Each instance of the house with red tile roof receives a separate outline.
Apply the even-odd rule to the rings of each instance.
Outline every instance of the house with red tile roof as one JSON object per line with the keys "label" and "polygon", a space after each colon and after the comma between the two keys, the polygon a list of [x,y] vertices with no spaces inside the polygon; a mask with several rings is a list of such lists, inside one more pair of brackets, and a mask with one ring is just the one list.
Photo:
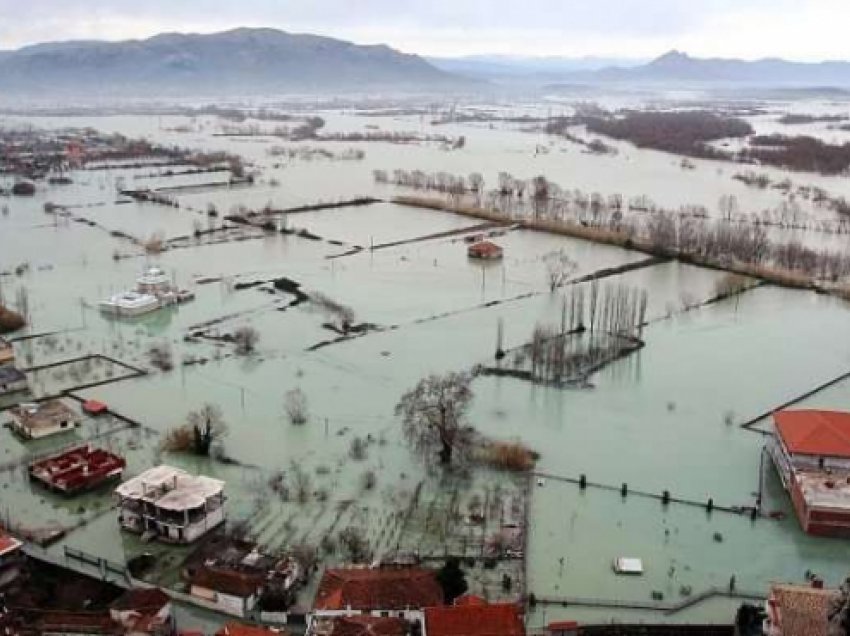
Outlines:
{"label": "house with red tile roof", "polygon": [[478,597],[465,596],[458,598],[454,606],[439,606],[426,608],[424,612],[425,620],[425,633],[429,636],[525,636],[525,629],[520,606],[513,603],[489,603]]}
{"label": "house with red tile roof", "polygon": [[784,486],[789,493],[801,526],[807,533],[830,536],[850,536],[850,413],[816,410],[777,411],[773,416],[774,429],[767,448]]}
{"label": "house with red tile roof", "polygon": [[288,632],[284,630],[276,629],[255,625],[246,624],[237,622],[228,622],[217,631],[215,636],[287,636]]}
{"label": "house with red tile roof", "polygon": [[127,591],[110,605],[109,614],[112,619],[124,627],[128,636],[144,635],[148,634],[159,635],[169,635],[173,633],[175,624],[172,612],[171,598],[161,590],[157,588],[135,588]]}
{"label": "house with red tile roof", "polygon": [[403,618],[391,617],[378,617],[367,615],[354,615],[352,616],[337,616],[320,618],[313,622],[311,626],[310,636],[406,636],[412,632],[412,624]]}
{"label": "house with red tile roof", "polygon": [[22,542],[12,536],[0,531],[0,590],[13,582],[20,576],[21,568],[23,563]]}
{"label": "house with red tile roof", "polygon": [[264,586],[265,578],[261,573],[235,570],[223,567],[212,567],[201,567],[191,578],[190,587],[190,594],[195,597],[207,602],[215,609],[233,616],[244,617],[256,607]]}
{"label": "house with red tile roof", "polygon": [[413,624],[421,625],[424,617],[422,608],[442,605],[444,601],[442,589],[437,581],[435,571],[426,568],[389,566],[376,568],[356,567],[326,569],[319,585],[312,612],[308,618],[308,634],[313,634],[314,625],[318,628],[323,619],[361,615],[385,618],[399,618]]}
{"label": "house with red tile roof", "polygon": [[490,241],[479,241],[468,247],[468,255],[470,258],[486,260],[497,260],[503,258],[503,248]]}
{"label": "house with red tile roof", "polygon": [[828,615],[830,604],[837,594],[836,590],[830,590],[798,585],[773,584],[766,605],[766,617],[763,630],[766,636],[828,636]]}

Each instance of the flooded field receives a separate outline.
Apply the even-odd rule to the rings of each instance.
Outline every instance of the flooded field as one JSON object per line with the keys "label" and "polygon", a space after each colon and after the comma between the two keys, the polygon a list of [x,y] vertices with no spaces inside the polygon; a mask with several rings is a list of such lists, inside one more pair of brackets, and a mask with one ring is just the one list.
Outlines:
{"label": "flooded field", "polygon": [[[86,398],[106,402],[114,414],[102,419],[85,416],[80,428],[42,441],[22,441],[7,427],[0,428],[0,519],[23,534],[63,533],[47,550],[60,558],[67,546],[122,564],[142,552],[154,552],[158,565],[146,578],[160,585],[179,586],[186,549],[145,543],[119,529],[109,487],[69,500],[30,483],[25,473],[29,459],[89,440],[127,457],[129,476],[163,462],[226,480],[229,523],[271,550],[315,545],[329,564],[349,560],[353,533],[370,558],[413,552],[436,564],[450,554],[467,558],[473,589],[495,599],[533,592],[532,627],[556,618],[726,621],[742,599],[709,596],[692,604],[682,602],[734,581],[743,594],[762,594],[773,580],[801,581],[808,570],[837,585],[847,574],[843,542],[803,535],[771,465],[761,466],[762,435],[738,425],[850,370],[849,305],[832,297],[763,285],[714,303],[723,273],[601,244],[391,203],[401,189],[373,182],[374,169],[481,174],[490,188],[503,170],[527,178],[542,174],[566,188],[648,197],[669,208],[700,203],[715,216],[720,195],[735,194],[743,211],[756,213],[782,204],[785,194],[749,188],[733,178],[740,165],[700,160],[686,171],[677,157],[618,143],[618,155],[588,155],[581,146],[506,124],[432,124],[426,116],[360,116],[350,112],[321,112],[330,133],[381,129],[466,138],[462,149],[432,143],[309,142],[336,154],[352,146],[365,152],[363,160],[281,159],[271,147],[290,144],[270,136],[226,137],[214,116],[2,117],[0,126],[87,127],[200,151],[238,153],[256,174],[253,184],[229,187],[227,173],[181,174],[179,166],[70,171],[71,185],[40,185],[34,197],[0,199],[0,291],[13,308],[24,298],[30,327],[14,335],[18,365],[27,372],[32,393],[3,403],[60,395],[77,410]],[[444,476],[411,454],[393,410],[402,394],[428,373],[468,371],[530,341],[537,324],[558,326],[567,294],[592,282],[549,289],[547,256],[564,252],[574,263],[568,278],[596,277],[598,284],[647,291],[645,347],[593,374],[585,386],[561,388],[510,377],[477,377],[469,423],[494,440],[520,440],[540,454],[534,475],[503,473],[480,467]],[[132,319],[105,316],[97,303],[133,286],[144,267],[157,265],[195,300]],[[206,402],[219,406],[228,429],[220,454],[204,458],[162,450],[164,436]],[[505,249],[502,261],[482,262],[468,259],[466,236],[483,232]],[[764,169],[774,178],[819,185],[834,195],[850,196],[848,180]],[[307,424],[291,425],[284,410],[285,394],[296,387],[307,397]],[[845,381],[807,399],[808,406],[844,407],[850,384]],[[619,556],[642,557],[647,569],[643,578],[616,577],[610,563]],[[170,194],[176,205],[129,200],[119,191],[149,188]],[[240,356],[232,335],[246,325],[260,334],[255,352]],[[380,202],[287,213],[290,208],[369,196]],[[804,232],[806,242],[847,250],[847,237]],[[235,222],[241,206],[253,212],[268,207],[265,224]],[[783,513],[754,519],[739,509],[752,507],[760,493],[764,511]],[[168,351],[171,369],[153,364],[152,348]],[[803,203],[806,214],[823,219],[834,213]],[[160,237],[165,249],[145,248],[151,237]],[[664,490],[687,503],[659,501]],[[341,311],[357,330],[339,328]],[[496,542],[503,558],[490,563]],[[753,124],[770,128],[766,115]]]}

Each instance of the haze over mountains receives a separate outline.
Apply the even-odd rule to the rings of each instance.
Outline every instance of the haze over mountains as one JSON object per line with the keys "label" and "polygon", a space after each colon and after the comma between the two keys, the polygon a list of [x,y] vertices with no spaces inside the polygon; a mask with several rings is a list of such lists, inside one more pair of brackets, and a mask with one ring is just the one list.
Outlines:
{"label": "haze over mountains", "polygon": [[35,95],[206,95],[259,94],[321,92],[358,92],[377,89],[440,90],[458,88],[469,81],[436,68],[418,56],[404,54],[384,45],[364,46],[325,37],[288,33],[272,29],[249,29],[243,28],[214,34],[161,34],[148,39],[117,42],[77,41],[39,44],[12,51],[0,52],[0,92]]}
{"label": "haze over mountains", "polygon": [[282,94],[361,93],[379,90],[424,93],[489,91],[506,82],[532,89],[560,84],[583,88],[614,85],[728,85],[819,87],[850,87],[850,62],[799,63],[776,59],[749,61],[730,59],[699,59],[674,50],[650,62],[589,57],[577,58],[480,55],[462,58],[423,58],[380,45],[365,46],[317,35],[292,34],[277,30],[241,28],[214,34],[161,34],[148,39],[117,42],[75,41],[38,44],[11,51],[0,51],[0,96],[23,95],[41,97],[169,97],[198,96],[221,97]]}

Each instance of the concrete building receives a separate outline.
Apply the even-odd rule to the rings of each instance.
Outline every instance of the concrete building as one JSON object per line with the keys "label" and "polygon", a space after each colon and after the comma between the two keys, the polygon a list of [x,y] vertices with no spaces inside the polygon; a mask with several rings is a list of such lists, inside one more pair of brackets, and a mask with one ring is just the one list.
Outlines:
{"label": "concrete building", "polygon": [[26,439],[39,439],[60,433],[70,431],[80,425],[82,417],[60,400],[49,400],[41,403],[25,403],[13,408],[8,411],[11,418],[12,429],[22,437]]}
{"label": "concrete building", "polygon": [[194,541],[225,521],[224,482],[210,477],[192,475],[183,470],[165,465],[161,465],[146,471],[140,475],[121,484],[115,491],[119,506],[119,522],[123,529],[142,534],[144,539],[158,539],[165,542],[186,544]]}
{"label": "concrete building", "polygon": [[778,411],[773,417],[774,431],[767,445],[767,449],[776,467],[782,482],[790,496],[801,527],[806,533],[829,536],[850,536],[850,413],[812,410]]}
{"label": "concrete building", "polygon": [[265,577],[261,573],[240,571],[225,568],[209,567],[203,567],[197,571],[191,579],[190,591],[192,595],[210,603],[217,610],[230,615],[244,618],[256,607],[262,593],[265,581]]}

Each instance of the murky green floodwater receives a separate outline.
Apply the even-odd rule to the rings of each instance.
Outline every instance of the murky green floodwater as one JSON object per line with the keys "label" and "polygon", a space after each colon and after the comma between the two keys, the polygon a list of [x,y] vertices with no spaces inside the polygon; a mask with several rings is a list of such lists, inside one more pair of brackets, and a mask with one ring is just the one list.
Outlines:
{"label": "murky green floodwater", "polygon": [[[366,194],[389,196],[395,191],[372,185],[371,169],[401,167],[466,173],[480,170],[492,186],[500,169],[528,177],[541,172],[568,187],[649,195],[668,206],[694,202],[714,206],[721,193],[733,192],[754,209],[778,204],[776,193],[749,190],[731,179],[735,166],[698,161],[698,170],[683,172],[674,157],[626,148],[616,157],[587,156],[566,142],[535,156],[535,145],[549,140],[522,131],[451,125],[436,132],[467,135],[467,148],[451,153],[432,147],[361,144],[368,156],[363,162],[299,163],[276,169],[265,151],[276,140],[214,138],[215,120],[196,121],[197,131],[183,135],[160,130],[156,117],[34,119],[38,126],[89,126],[199,148],[240,152],[265,168],[256,188],[213,189],[180,195],[181,210],[137,203],[116,204],[115,183],[144,183],[153,187],[221,180],[220,174],[138,179],[152,169],[74,173],[75,186],[44,188],[32,200],[9,199],[10,215],[0,218],[0,272],[28,263],[28,270],[0,278],[6,299],[25,286],[29,291],[32,333],[61,332],[17,344],[26,367],[98,353],[147,369],[149,346],[169,342],[178,368],[82,391],[143,424],[143,429],[89,420],[74,435],[31,445],[0,429],[0,464],[18,463],[30,456],[92,437],[127,456],[131,474],[163,460],[228,480],[230,517],[250,519],[257,538],[272,548],[318,540],[347,526],[362,527],[375,551],[437,545],[439,537],[417,528],[401,528],[394,514],[408,506],[421,482],[423,504],[437,510],[464,509],[474,496],[519,492],[515,479],[483,472],[463,481],[439,482],[411,458],[392,413],[400,394],[426,373],[464,369],[492,360],[500,320],[508,347],[525,343],[537,322],[558,323],[562,300],[546,290],[544,254],[563,247],[578,263],[577,275],[644,259],[641,255],[561,237],[516,230],[498,239],[507,252],[503,263],[482,267],[467,261],[464,242],[452,236],[330,259],[355,245],[367,247],[470,226],[475,220],[388,204],[289,215],[287,224],[343,244],[245,231],[242,240],[187,245],[152,258],[110,232],[116,230],[144,239],[158,231],[167,239],[191,234],[210,203],[225,212],[235,205],[280,207]],[[496,438],[519,438],[541,453],[539,471],[571,478],[586,473],[591,481],[673,495],[728,506],[752,504],[759,481],[760,436],[724,422],[745,420],[850,369],[847,305],[807,293],[760,287],[735,299],[684,312],[683,307],[710,298],[722,273],[674,264],[660,264],[616,276],[612,282],[645,288],[650,295],[645,350],[598,373],[590,389],[560,391],[506,378],[478,378],[471,423]],[[835,584],[847,571],[846,542],[808,538],[800,532],[772,470],[765,473],[765,508],[787,513],[783,521],[750,518],[639,498],[548,479],[532,491],[527,588],[540,597],[594,597],[648,601],[653,589],[676,601],[684,584],[695,592],[736,579],[740,589],[763,591],[771,580],[800,580],[811,569]],[[79,526],[51,551],[69,545],[120,562],[148,547],[118,530],[108,491],[64,501],[30,487],[20,466],[0,476],[0,514],[29,529]],[[149,261],[158,264],[198,295],[193,303],[130,322],[105,319],[96,310],[97,301],[130,285]],[[230,428],[225,451],[242,465],[159,453],[159,439],[192,409],[210,401],[220,405]],[[310,304],[286,309],[291,297],[258,288],[236,290],[232,283],[273,279],[284,275],[353,308],[359,321],[373,323],[381,330],[311,351],[312,346],[337,336],[321,325],[329,318]],[[662,617],[643,612],[541,607],[530,618],[534,625],[554,618],[728,620],[730,602],[708,601],[678,615]],[[278,501],[267,482],[276,471],[294,472],[293,462],[310,475],[314,494],[307,503]],[[212,341],[184,342],[189,333],[225,334],[247,323],[262,333],[258,353],[248,358],[235,357],[230,346]],[[375,122],[387,129],[430,131],[420,118],[364,118],[328,112],[330,130],[357,130]],[[283,394],[297,385],[308,395],[310,423],[296,428],[283,418]],[[615,577],[609,563],[616,556],[640,556],[647,575],[633,580]],[[158,582],[171,585],[179,581],[180,550],[155,547],[162,556]],[[847,383],[807,400],[813,406],[846,407]],[[68,376],[49,371],[36,378],[40,396],[68,386]],[[43,213],[46,200],[70,206],[70,212],[97,225]],[[848,188],[844,181],[794,175],[795,181],[821,183],[837,194]],[[348,451],[355,435],[369,440],[367,459],[353,460]],[[364,491],[361,477],[369,470],[378,475],[376,488]],[[207,362],[183,367],[181,361],[199,358]],[[164,117],[167,128],[184,120]],[[222,280],[196,284],[204,276]]]}

